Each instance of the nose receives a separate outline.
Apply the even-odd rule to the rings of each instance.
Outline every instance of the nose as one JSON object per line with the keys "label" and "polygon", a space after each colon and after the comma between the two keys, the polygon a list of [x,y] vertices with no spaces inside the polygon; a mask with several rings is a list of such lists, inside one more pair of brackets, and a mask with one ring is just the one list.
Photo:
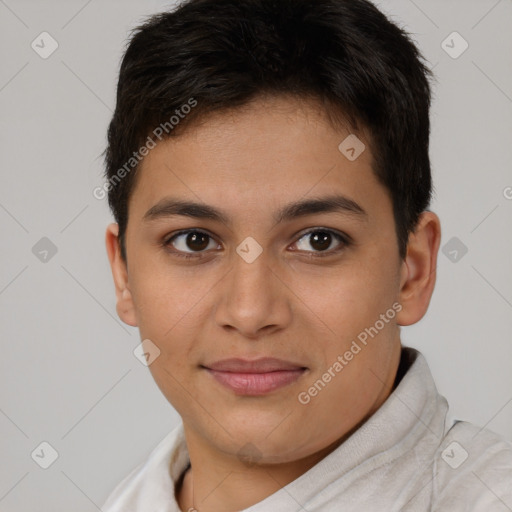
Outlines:
{"label": "nose", "polygon": [[267,336],[273,332],[284,328],[291,322],[290,291],[284,283],[276,265],[271,262],[264,250],[254,261],[248,262],[236,253],[233,257],[233,268],[222,281],[219,288],[219,298],[216,309],[215,317],[217,324],[225,330],[236,330],[241,335],[249,339],[258,339],[263,336]]}

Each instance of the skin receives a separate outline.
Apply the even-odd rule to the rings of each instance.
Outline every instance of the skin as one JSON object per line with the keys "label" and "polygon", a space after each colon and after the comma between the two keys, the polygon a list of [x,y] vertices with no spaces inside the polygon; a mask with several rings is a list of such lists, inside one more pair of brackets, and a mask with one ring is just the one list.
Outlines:
{"label": "skin", "polygon": [[[184,131],[181,136],[163,141],[144,158],[130,202],[126,241],[128,265],[120,258],[117,223],[107,226],[106,243],[117,295],[117,311],[123,322],[140,329],[141,339],[149,339],[162,351],[149,368],[160,390],[182,417],[192,468],[187,473],[176,497],[183,512],[193,507],[203,512],[240,510],[257,503],[300,476],[338,446],[382,405],[393,389],[400,356],[400,326],[412,325],[425,315],[434,289],[441,230],[438,216],[426,210],[409,239],[406,259],[400,261],[390,195],[373,174],[370,141],[361,133],[356,134],[366,145],[366,150],[352,163],[337,148],[351,130],[334,128],[316,102],[280,97],[260,97],[245,107],[214,114]],[[254,359],[265,356],[286,359],[308,369],[297,381],[263,396],[241,396],[219,384],[200,365],[231,357]],[[372,326],[396,302],[403,308],[306,406],[298,401],[298,394],[308,390],[366,328]],[[357,202],[368,213],[364,219],[342,212],[317,213],[275,224],[273,213],[290,202],[327,196],[337,192]],[[167,196],[208,204],[224,211],[230,223],[174,215],[145,222],[144,213]],[[332,237],[325,257],[314,256],[323,251],[306,230],[329,229],[352,237],[349,246]],[[206,250],[186,243],[186,234],[165,249],[163,244],[172,234],[184,229],[207,231]],[[235,250],[250,235],[264,250],[254,262],[248,264]],[[250,442],[258,459],[249,464],[238,452]],[[198,259],[184,260],[171,251],[199,254]]]}

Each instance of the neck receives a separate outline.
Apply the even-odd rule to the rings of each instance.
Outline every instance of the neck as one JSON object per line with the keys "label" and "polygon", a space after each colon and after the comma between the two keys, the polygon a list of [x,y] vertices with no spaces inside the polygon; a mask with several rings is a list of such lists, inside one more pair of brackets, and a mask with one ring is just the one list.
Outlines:
{"label": "neck", "polygon": [[349,432],[329,446],[303,459],[281,464],[260,464],[218,452],[212,453],[211,447],[195,433],[185,428],[185,433],[191,464],[182,481],[176,486],[176,499],[182,512],[216,512],[220,510],[239,511],[258,503],[287,485],[302,475],[342,444],[360,425],[359,423]]}
{"label": "neck", "polygon": [[242,510],[258,503],[299,477],[311,468],[343,442],[345,436],[334,444],[302,460],[279,464],[259,464],[253,463],[249,460],[243,461],[235,457],[217,453],[210,453],[211,449],[192,433],[185,430],[187,443],[191,462],[191,466],[185,474],[182,484],[176,489],[176,497],[181,510],[187,512],[191,509],[200,512],[217,512],[221,510]]}

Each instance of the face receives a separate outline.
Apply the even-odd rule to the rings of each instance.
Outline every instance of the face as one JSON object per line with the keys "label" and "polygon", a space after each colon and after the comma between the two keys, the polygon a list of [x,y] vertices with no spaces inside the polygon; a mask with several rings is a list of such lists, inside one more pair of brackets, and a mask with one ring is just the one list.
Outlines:
{"label": "face", "polygon": [[118,312],[125,322],[139,327],[142,340],[149,339],[160,352],[149,368],[158,386],[183,419],[186,431],[219,452],[236,455],[250,442],[261,462],[288,462],[307,457],[335,443],[378,408],[392,389],[400,354],[399,321],[406,312],[400,303],[409,268],[399,257],[390,195],[374,176],[369,142],[362,133],[356,134],[367,148],[353,161],[338,148],[351,131],[332,128],[316,104],[281,98],[266,98],[230,113],[215,114],[176,138],[161,141],[144,159],[129,204],[129,219],[126,233],[127,267],[117,257],[112,259],[119,290]]}

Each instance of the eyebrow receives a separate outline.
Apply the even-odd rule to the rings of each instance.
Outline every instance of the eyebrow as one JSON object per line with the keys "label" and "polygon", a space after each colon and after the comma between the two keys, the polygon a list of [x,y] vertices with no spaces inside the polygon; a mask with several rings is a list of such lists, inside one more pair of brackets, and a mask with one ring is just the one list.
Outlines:
{"label": "eyebrow", "polygon": [[[368,220],[368,214],[360,205],[353,200],[343,195],[332,195],[324,197],[297,201],[286,205],[275,213],[274,218],[275,224],[314,214],[335,212],[345,214],[360,220]],[[230,225],[229,216],[221,210],[206,204],[166,197],[161,200],[145,213],[143,220],[148,221],[175,216],[184,216],[199,219],[208,219]]]}

